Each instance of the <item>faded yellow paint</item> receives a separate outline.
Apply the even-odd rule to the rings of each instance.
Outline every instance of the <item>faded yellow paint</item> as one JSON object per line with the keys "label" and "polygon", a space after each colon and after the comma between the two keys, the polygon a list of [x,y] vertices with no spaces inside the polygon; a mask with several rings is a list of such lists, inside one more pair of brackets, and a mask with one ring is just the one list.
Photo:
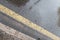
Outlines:
{"label": "faded yellow paint", "polygon": [[60,40],[60,37],[59,37],[48,31],[43,28],[42,27],[35,24],[22,16],[15,12],[2,5],[0,3],[0,11],[7,15],[11,17],[19,22],[23,23],[24,24],[33,29],[36,30],[41,33],[49,37],[54,40]]}

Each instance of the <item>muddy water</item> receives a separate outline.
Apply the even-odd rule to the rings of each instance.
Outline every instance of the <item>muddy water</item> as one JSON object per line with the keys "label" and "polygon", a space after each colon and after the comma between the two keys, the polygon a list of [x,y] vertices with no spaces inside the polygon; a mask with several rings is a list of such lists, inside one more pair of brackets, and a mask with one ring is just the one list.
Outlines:
{"label": "muddy water", "polygon": [[9,2],[19,7],[20,6],[24,5],[30,0],[6,0]]}

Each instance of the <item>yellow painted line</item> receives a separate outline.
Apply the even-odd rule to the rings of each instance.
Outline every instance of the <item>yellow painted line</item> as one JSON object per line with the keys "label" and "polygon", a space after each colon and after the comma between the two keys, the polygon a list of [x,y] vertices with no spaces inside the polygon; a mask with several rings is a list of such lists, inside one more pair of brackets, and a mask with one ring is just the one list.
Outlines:
{"label": "yellow painted line", "polygon": [[54,40],[60,40],[60,37],[59,37],[48,31],[43,28],[42,27],[35,24],[30,21],[17,13],[11,10],[0,4],[0,11],[7,15],[11,17],[19,22],[20,22],[24,24],[33,29],[36,30],[41,33],[49,37]]}

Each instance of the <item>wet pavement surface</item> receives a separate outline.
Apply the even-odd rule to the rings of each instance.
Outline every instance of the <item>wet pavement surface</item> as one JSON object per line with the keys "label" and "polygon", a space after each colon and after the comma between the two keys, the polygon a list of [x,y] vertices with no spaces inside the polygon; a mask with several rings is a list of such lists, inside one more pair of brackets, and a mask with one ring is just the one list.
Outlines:
{"label": "wet pavement surface", "polygon": [[[27,1],[25,5],[19,6],[19,7],[5,0],[0,0],[0,2],[3,6],[4,5],[9,8],[13,10],[23,16],[28,19],[34,23],[37,23],[35,24],[39,25],[50,32],[51,32],[56,35],[60,37],[60,14],[58,13],[58,9],[60,6],[60,0],[29,0],[28,3]],[[1,17],[0,16],[0,18],[1,18]]]}

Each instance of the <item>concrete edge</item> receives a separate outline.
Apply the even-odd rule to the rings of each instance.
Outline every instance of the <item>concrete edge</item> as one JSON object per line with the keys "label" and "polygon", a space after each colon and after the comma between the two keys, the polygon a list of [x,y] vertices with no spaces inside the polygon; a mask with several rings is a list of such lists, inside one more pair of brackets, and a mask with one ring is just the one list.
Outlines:
{"label": "concrete edge", "polygon": [[16,31],[15,29],[11,28],[10,27],[5,25],[1,23],[0,24],[0,30],[1,30],[8,34],[16,37],[23,40],[37,40],[33,38],[20,32]]}

